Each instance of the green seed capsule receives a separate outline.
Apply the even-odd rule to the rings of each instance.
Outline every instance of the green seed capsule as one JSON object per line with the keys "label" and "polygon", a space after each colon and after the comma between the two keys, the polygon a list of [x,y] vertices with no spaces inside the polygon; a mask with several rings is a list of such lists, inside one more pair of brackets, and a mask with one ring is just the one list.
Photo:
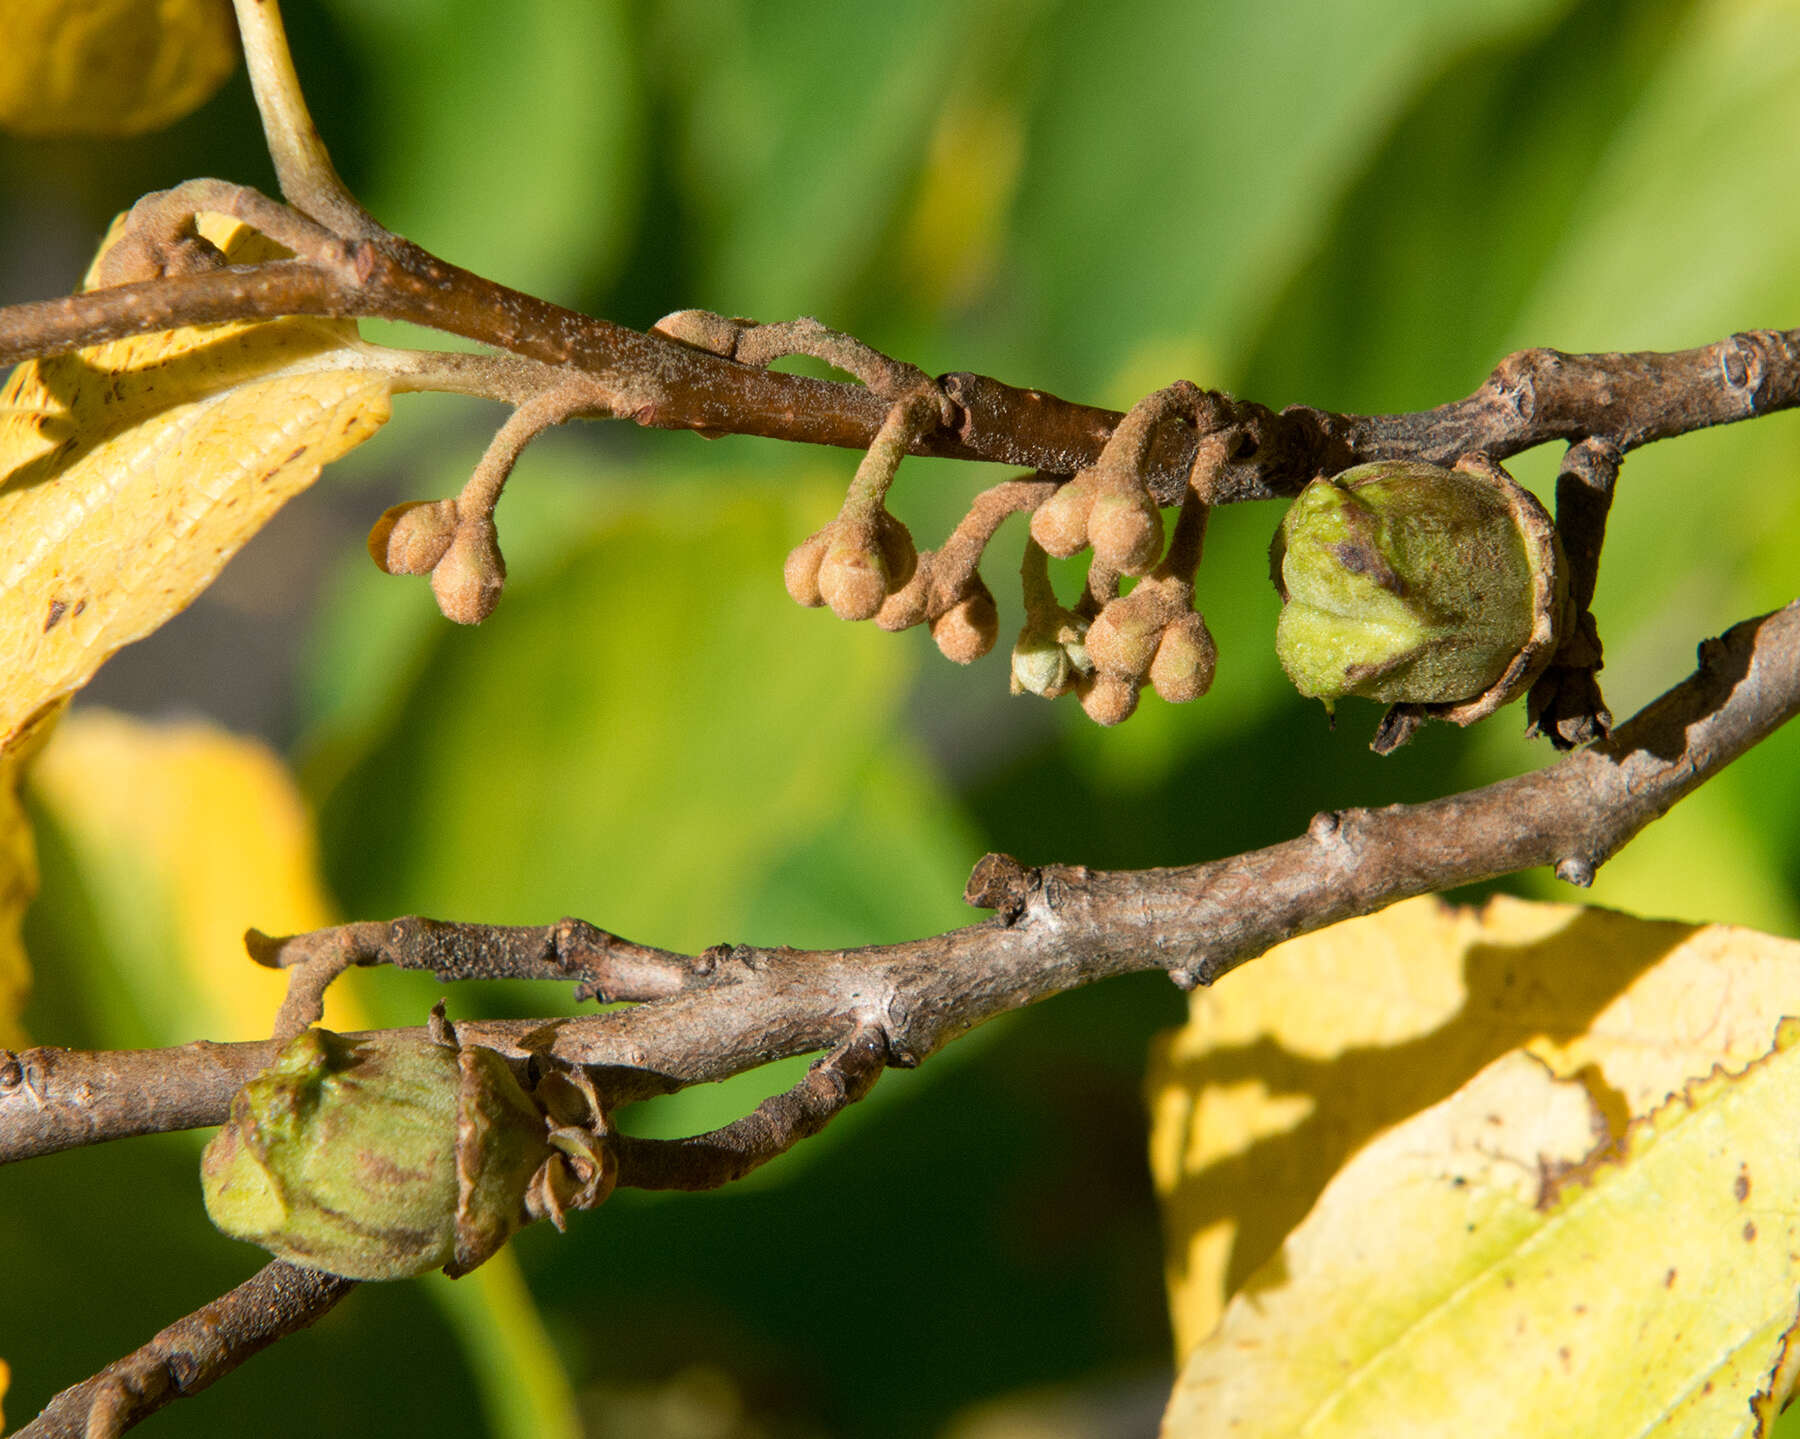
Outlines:
{"label": "green seed capsule", "polygon": [[297,1264],[364,1280],[405,1278],[440,1267],[459,1275],[490,1257],[527,1218],[525,1194],[551,1153],[545,1117],[494,1051],[393,1035],[361,1040],[311,1028],[290,1041],[273,1064],[234,1096],[229,1121],[207,1146],[201,1165],[207,1211],[218,1228]]}
{"label": "green seed capsule", "polygon": [[1535,500],[1495,466],[1453,469],[1399,461],[1368,464],[1310,484],[1289,509],[1271,547],[1272,572],[1285,603],[1277,628],[1277,655],[1297,689],[1330,705],[1343,694],[1428,707],[1440,716],[1465,724],[1517,696],[1548,660],[1563,616],[1560,553],[1549,518]]}

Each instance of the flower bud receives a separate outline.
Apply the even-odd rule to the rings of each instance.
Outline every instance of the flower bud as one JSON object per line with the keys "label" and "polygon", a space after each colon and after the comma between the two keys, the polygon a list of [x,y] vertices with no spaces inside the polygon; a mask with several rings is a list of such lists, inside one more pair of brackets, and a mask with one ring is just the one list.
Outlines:
{"label": "flower bud", "polygon": [[[868,519],[847,519],[841,516],[807,543],[821,542],[823,547],[817,570],[817,589],[822,601],[841,619],[854,622],[877,617],[889,595],[904,588],[914,576],[919,563],[908,527],[882,509]],[[798,549],[789,559],[790,568],[802,556]],[[790,577],[790,593],[800,598]]]}
{"label": "flower bud", "polygon": [[491,517],[479,516],[459,523],[451,544],[431,571],[431,586],[441,612],[454,623],[476,625],[489,616],[498,604],[507,571],[498,546],[496,530]]}
{"label": "flower bud", "polygon": [[830,526],[811,536],[791,551],[784,564],[784,584],[791,598],[803,607],[818,607],[824,604],[819,585],[819,570],[829,542]]}
{"label": "flower bud", "polygon": [[1205,694],[1212,684],[1217,660],[1216,646],[1201,615],[1190,613],[1164,629],[1149,670],[1149,679],[1158,696],[1168,703],[1187,703]]}
{"label": "flower bud", "polygon": [[879,611],[889,590],[889,571],[881,551],[861,537],[836,539],[825,551],[818,573],[819,592],[823,600],[840,619],[858,621],[873,618]]}
{"label": "flower bud", "polygon": [[1139,699],[1139,687],[1136,681],[1118,676],[1101,673],[1081,687],[1080,701],[1089,718],[1100,725],[1109,727],[1122,723],[1134,713]]}
{"label": "flower bud", "polygon": [[[1140,592],[1135,590],[1133,595],[1110,599],[1089,627],[1086,638],[1087,649],[1095,667],[1101,672],[1137,679],[1145,676],[1156,652],[1162,628],[1161,618],[1150,605],[1133,602]],[[1151,598],[1150,592],[1144,591],[1144,599]]]}
{"label": "flower bud", "polygon": [[1564,608],[1560,556],[1553,525],[1535,500],[1494,465],[1447,470],[1419,463],[1392,461],[1364,465],[1307,486],[1284,518],[1271,549],[1272,571],[1285,602],[1277,628],[1277,653],[1300,692],[1330,704],[1345,693],[1387,702],[1432,706],[1442,717],[1466,724],[1521,693],[1553,651]]}
{"label": "flower bud", "polygon": [[1048,615],[1029,618],[1019,635],[1012,652],[1010,689],[1013,694],[1030,693],[1053,700],[1075,688],[1080,679],[1093,673],[1094,667],[1086,648],[1087,621],[1075,613],[1058,606]]}
{"label": "flower bud", "polygon": [[1143,575],[1152,569],[1162,553],[1164,534],[1160,511],[1143,486],[1134,483],[1129,488],[1112,490],[1101,494],[1094,502],[1087,520],[1087,532],[1097,560],[1122,574]]}
{"label": "flower bud", "polygon": [[457,526],[457,508],[454,500],[443,499],[434,502],[415,501],[393,506],[383,513],[371,530],[367,542],[369,552],[376,565],[388,574],[426,574],[433,569],[451,545]]}
{"label": "flower bud", "polygon": [[228,1122],[207,1146],[201,1164],[206,1211],[220,1229],[297,1264],[361,1280],[402,1278],[440,1267],[458,1276],[490,1257],[527,1218],[526,1193],[552,1156],[545,1118],[494,1051],[398,1035],[356,1039],[315,1028],[299,1034],[267,1069],[234,1095]]}
{"label": "flower bud", "polygon": [[875,518],[876,541],[888,574],[888,587],[890,593],[908,584],[915,575],[918,563],[918,554],[909,529],[904,523],[884,510],[877,510]]}
{"label": "flower bud", "polygon": [[969,592],[930,624],[933,639],[945,657],[959,664],[970,664],[992,650],[998,632],[998,613],[993,595],[978,576],[973,579]]}
{"label": "flower bud", "polygon": [[1064,483],[1034,511],[1029,525],[1031,537],[1050,555],[1065,558],[1075,554],[1087,544],[1089,517],[1095,505],[1097,490],[1094,470],[1082,470]]}
{"label": "flower bud", "polygon": [[1022,635],[1012,651],[1010,688],[1013,694],[1030,693],[1051,699],[1067,692],[1074,680],[1073,670],[1064,647],[1051,640],[1028,641],[1028,637]]}

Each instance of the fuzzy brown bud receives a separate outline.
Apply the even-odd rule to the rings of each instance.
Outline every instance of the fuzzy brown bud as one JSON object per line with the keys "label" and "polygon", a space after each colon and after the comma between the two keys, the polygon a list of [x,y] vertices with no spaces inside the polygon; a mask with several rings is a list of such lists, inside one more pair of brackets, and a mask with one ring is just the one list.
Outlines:
{"label": "fuzzy brown bud", "polygon": [[969,664],[988,653],[996,642],[998,631],[998,615],[995,600],[983,581],[976,577],[969,592],[930,625],[933,639],[945,657],[959,664]]}
{"label": "fuzzy brown bud", "polygon": [[1133,603],[1139,592],[1109,601],[1089,627],[1086,638],[1087,651],[1096,669],[1102,673],[1137,679],[1145,677],[1155,654],[1161,630],[1160,617],[1146,611],[1144,603]]}
{"label": "fuzzy brown bud", "polygon": [[1097,560],[1122,574],[1139,575],[1149,573],[1162,553],[1164,535],[1161,514],[1151,497],[1140,485],[1133,484],[1130,488],[1102,493],[1094,502],[1087,521],[1087,534]]}
{"label": "fuzzy brown bud", "polygon": [[394,506],[385,511],[372,528],[367,539],[368,550],[376,565],[388,574],[426,574],[433,569],[451,545],[457,526],[457,508],[454,500],[443,499],[435,501],[413,501]]}
{"label": "fuzzy brown bud", "polygon": [[809,608],[822,606],[825,602],[820,592],[819,575],[821,564],[830,542],[830,526],[811,536],[791,551],[784,565],[784,584],[790,596],[796,603]]}
{"label": "fuzzy brown bud", "polygon": [[840,619],[854,621],[871,620],[879,611],[889,591],[889,573],[882,552],[861,535],[850,538],[838,538],[829,545],[820,564],[818,575],[819,592],[823,600]]}
{"label": "fuzzy brown bud", "polygon": [[1136,682],[1116,675],[1098,674],[1080,689],[1080,701],[1089,718],[1103,726],[1114,726],[1129,718],[1138,705],[1139,688]]}
{"label": "fuzzy brown bud", "polygon": [[698,349],[727,358],[733,357],[744,328],[743,323],[703,309],[690,309],[673,312],[663,317],[652,327],[652,331]]}
{"label": "fuzzy brown bud", "polygon": [[446,617],[459,624],[474,625],[488,617],[499,602],[506,574],[493,521],[488,516],[479,516],[460,522],[450,546],[431,572],[431,586],[440,609]]}
{"label": "fuzzy brown bud", "polygon": [[1030,523],[1030,534],[1048,554],[1061,558],[1074,555],[1088,543],[1089,518],[1096,500],[1096,486],[1093,470],[1083,470],[1066,482],[1035,510]]}
{"label": "fuzzy brown bud", "polygon": [[879,510],[875,519],[876,542],[887,570],[889,593],[903,588],[914,578],[918,567],[918,554],[909,529],[905,524],[884,510]]}
{"label": "fuzzy brown bud", "polygon": [[1164,629],[1149,669],[1149,680],[1159,697],[1169,703],[1187,703],[1205,694],[1213,682],[1217,657],[1216,645],[1202,617],[1191,612]]}

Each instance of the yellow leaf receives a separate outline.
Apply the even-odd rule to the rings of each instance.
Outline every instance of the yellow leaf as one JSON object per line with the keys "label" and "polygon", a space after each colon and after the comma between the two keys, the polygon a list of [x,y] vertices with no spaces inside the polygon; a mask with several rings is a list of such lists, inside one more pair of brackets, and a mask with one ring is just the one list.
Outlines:
{"label": "yellow leaf", "polygon": [[[332,923],[334,914],[320,882],[311,820],[282,761],[264,745],[199,722],[152,724],[102,710],[78,710],[66,719],[30,770],[29,784],[78,870],[86,899],[115,970],[105,988],[137,1032],[125,1036],[133,1043],[175,1044],[198,1038],[224,1041],[267,1037],[285,989],[284,977],[251,962],[241,938],[251,924],[272,933],[300,932]],[[361,1024],[334,986],[328,1023],[342,1029]]]}
{"label": "yellow leaf", "polygon": [[1276,1253],[1334,1174],[1379,1132],[1448,1097],[1507,1051],[1522,1047],[1558,1078],[1583,1077],[1614,1133],[1717,1063],[1740,1066],[1765,1049],[1777,1019],[1800,1005],[1800,945],[1738,929],[1648,922],[1600,910],[1498,898],[1480,910],[1454,908],[1427,897],[1287,943],[1192,1000],[1189,1024],[1161,1044],[1149,1083],[1153,1110],[1152,1163],[1163,1205],[1168,1273],[1178,1359],[1213,1331],[1229,1295]]}
{"label": "yellow leaf", "polygon": [[[112,652],[152,631],[192,601],[285,501],[312,483],[323,465],[370,437],[389,414],[389,382],[359,363],[363,355],[351,323],[295,318],[269,322],[236,322],[141,336],[17,367],[0,396],[0,748],[41,707],[81,687]],[[263,237],[219,216],[203,216],[200,230],[239,264],[278,253]]]}
{"label": "yellow leaf", "polygon": [[[0,1360],[0,1400],[3,1400],[10,1383],[10,1369],[4,1360]],[[0,1407],[0,1433],[4,1433],[5,1427],[4,1410]]]}
{"label": "yellow leaf", "polygon": [[8,0],[4,14],[6,42],[0,49],[0,128],[28,136],[135,134],[169,125],[196,109],[217,90],[238,62],[235,28],[228,0]]}
{"label": "yellow leaf", "polygon": [[56,704],[41,713],[8,745],[0,748],[0,1048],[20,1048],[28,1042],[20,1017],[30,991],[31,972],[22,937],[23,917],[39,887],[34,837],[19,794],[25,769],[51,731],[64,706]]}
{"label": "yellow leaf", "polygon": [[0,755],[0,1049],[18,1049],[27,1043],[20,1016],[29,992],[30,971],[20,932],[23,916],[37,890],[37,870],[32,833],[19,798],[19,763],[12,754]]}
{"label": "yellow leaf", "polygon": [[1606,1127],[1583,1082],[1559,1078],[1522,1050],[1504,1055],[1462,1090],[1367,1145],[1331,1183],[1309,1216],[1231,1303],[1217,1332],[1188,1357],[1165,1420],[1164,1436],[1397,1436],[1477,1433],[1486,1436],[1762,1436],[1794,1379],[1787,1357],[1800,1291],[1800,1151],[1791,1138],[1800,1097],[1800,1023],[1782,1025],[1772,1052],[1741,1070],[1697,1080],[1559,1179],[1559,1166]]}

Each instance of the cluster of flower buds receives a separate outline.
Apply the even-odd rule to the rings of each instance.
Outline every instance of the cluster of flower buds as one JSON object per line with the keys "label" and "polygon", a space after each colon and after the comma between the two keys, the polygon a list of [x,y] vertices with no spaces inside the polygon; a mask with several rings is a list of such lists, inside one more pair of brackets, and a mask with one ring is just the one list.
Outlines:
{"label": "cluster of flower buds", "polygon": [[972,565],[957,565],[951,545],[940,552],[920,552],[912,577],[904,585],[890,593],[874,617],[877,625],[887,631],[898,631],[926,623],[936,645],[945,657],[959,664],[969,664],[991,651],[998,635],[998,613],[994,596]]}
{"label": "cluster of flower buds", "polygon": [[313,1027],[290,1040],[273,1064],[234,1095],[229,1118],[202,1155],[202,1184],[207,1211],[217,1227],[293,1263],[365,1281],[409,1277],[440,1267],[453,1276],[466,1273],[495,1253],[522,1224],[547,1216],[561,1229],[565,1210],[594,1207],[610,1192],[614,1171],[600,1108],[590,1085],[553,1072],[529,1095],[494,1050],[396,1034],[356,1039]]}
{"label": "cluster of flower buds", "polygon": [[474,513],[462,515],[457,499],[409,502],[391,507],[376,521],[367,540],[368,550],[376,565],[388,574],[429,574],[433,593],[444,616],[460,624],[477,624],[491,614],[499,601],[506,573],[491,509],[477,507]]}
{"label": "cluster of flower buds", "polygon": [[1271,547],[1272,574],[1285,602],[1277,628],[1277,655],[1297,689],[1330,705],[1344,694],[1366,697],[1466,725],[1522,695],[1550,660],[1568,624],[1565,567],[1554,525],[1540,504],[1493,462],[1469,455],[1454,470],[1410,461],[1375,461],[1311,483],[1289,509]]}
{"label": "cluster of flower buds", "polygon": [[[771,327],[690,310],[666,318],[657,328],[689,344],[757,365],[785,353],[811,353],[857,375],[893,403],[837,517],[789,554],[784,579],[794,600],[896,630],[926,622],[947,657],[966,664],[991,649],[998,626],[994,600],[976,569],[981,553],[1005,513],[1033,510],[1022,573],[1027,618],[1012,651],[1011,689],[1051,698],[1074,691],[1091,719],[1110,726],[1133,714],[1145,683],[1171,703],[1204,695],[1213,681],[1217,647],[1194,603],[1193,581],[1225,440],[1219,398],[1183,381],[1144,398],[1117,424],[1094,465],[1064,480],[1017,481],[985,493],[940,551],[916,553],[908,530],[885,509],[885,492],[910,444],[951,415],[943,391],[919,372],[807,319]],[[1472,454],[1452,470],[1415,462],[1383,461],[1312,482],[1291,507],[1273,543],[1271,568],[1285,604],[1276,635],[1280,661],[1301,692],[1330,704],[1347,693],[1394,704],[1376,748],[1392,748],[1426,715],[1468,724],[1520,695],[1549,662],[1569,625],[1565,572],[1554,525],[1534,499],[1492,462]],[[1176,529],[1165,554],[1162,513],[1145,477],[1153,445],[1172,420],[1191,424],[1200,437]],[[1086,590],[1073,609],[1061,605],[1049,584],[1047,556],[1068,557],[1092,549]],[[1121,595],[1121,577],[1142,577]]]}
{"label": "cluster of flower buds", "polygon": [[[1171,704],[1194,700],[1211,687],[1217,650],[1202,616],[1195,611],[1193,582],[1203,543],[1208,510],[1199,487],[1207,457],[1199,453],[1166,554],[1161,513],[1142,476],[1158,428],[1175,415],[1196,413],[1204,395],[1184,382],[1146,397],[1115,428],[1095,466],[1077,473],[1034,511],[1022,575],[1028,617],[1013,651],[1013,688],[1052,697],[1075,689],[1088,716],[1104,726],[1120,723],[1134,712],[1145,682]],[[1076,610],[1063,608],[1049,586],[1046,555],[1071,556],[1086,546],[1093,551],[1086,590]],[[1143,576],[1129,594],[1118,594],[1120,576]]]}
{"label": "cluster of flower buds", "polygon": [[1049,555],[1064,559],[1091,545],[1097,562],[1123,575],[1145,575],[1156,563],[1162,552],[1164,535],[1160,511],[1138,475],[1127,464],[1108,464],[1105,454],[1099,464],[1074,475],[1034,512],[1029,526],[1032,537]]}
{"label": "cluster of flower buds", "polygon": [[1104,726],[1121,722],[1135,710],[1140,689],[1146,680],[1166,703],[1185,703],[1205,694],[1212,684],[1217,655],[1216,646],[1202,616],[1192,609],[1192,582],[1178,575],[1154,575],[1140,582],[1129,594],[1108,600],[1088,627],[1084,645],[1095,674],[1081,697],[1088,716]]}
{"label": "cluster of flower buds", "polygon": [[933,576],[933,555],[917,553],[908,528],[885,508],[885,496],[903,458],[916,440],[950,419],[953,410],[939,385],[915,367],[895,360],[809,317],[769,325],[695,309],[666,314],[652,330],[682,343],[747,365],[764,366],[790,354],[814,357],[852,375],[889,402],[889,411],[855,474],[839,514],[788,554],[783,579],[790,597],[805,607],[826,607],[846,621],[876,620],[884,629],[902,629],[926,621],[946,654],[968,663],[993,644],[991,638],[977,649],[983,595],[990,610],[993,602],[977,578]]}
{"label": "cluster of flower buds", "polygon": [[918,566],[917,554],[908,528],[879,505],[871,509],[846,503],[845,511],[790,552],[784,567],[784,579],[789,595],[799,604],[810,607],[828,606],[841,620],[860,621],[876,618],[887,601],[913,578]]}
{"label": "cluster of flower buds", "polygon": [[632,414],[631,399],[594,378],[579,374],[560,377],[521,401],[494,436],[460,493],[453,499],[405,503],[386,510],[369,533],[368,550],[378,567],[390,574],[430,574],[433,592],[442,613],[454,622],[473,625],[487,618],[498,604],[506,575],[493,515],[507,481],[525,447],[543,431],[577,415]]}
{"label": "cluster of flower buds", "polygon": [[791,552],[783,569],[788,594],[803,606],[828,606],[839,618],[852,621],[877,619],[890,598],[900,593],[919,572],[919,558],[907,527],[885,509],[885,496],[902,459],[916,438],[939,424],[947,401],[936,386],[922,380],[894,401],[881,428],[853,478],[838,516]]}

